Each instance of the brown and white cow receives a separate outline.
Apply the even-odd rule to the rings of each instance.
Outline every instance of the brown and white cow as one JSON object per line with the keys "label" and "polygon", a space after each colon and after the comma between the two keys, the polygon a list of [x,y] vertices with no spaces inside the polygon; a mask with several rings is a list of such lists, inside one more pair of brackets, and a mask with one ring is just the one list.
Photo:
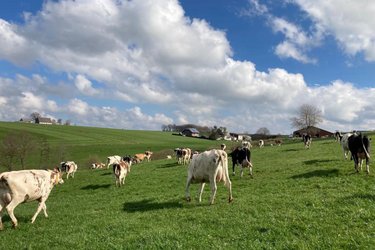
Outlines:
{"label": "brown and white cow", "polygon": [[105,167],[106,165],[106,164],[99,162],[94,162],[96,163],[92,163],[91,169],[101,169]]}
{"label": "brown and white cow", "polygon": [[153,153],[154,152],[149,151],[145,151],[145,158],[147,161],[147,162],[151,161],[151,157]]}
{"label": "brown and white cow", "polygon": [[146,154],[142,153],[139,153],[134,155],[134,159],[136,162],[137,163],[143,162],[146,157]]}
{"label": "brown and white cow", "polygon": [[61,164],[61,168],[62,172],[66,172],[67,174],[67,179],[69,178],[69,174],[70,176],[71,174],[74,179],[74,175],[78,168],[77,164],[73,161],[68,161],[64,162],[59,163]]}
{"label": "brown and white cow", "polygon": [[210,182],[211,191],[210,204],[213,204],[215,199],[217,188],[217,182],[223,181],[229,190],[229,202],[233,201],[232,192],[232,188],[231,183],[228,172],[228,157],[226,152],[222,150],[212,149],[212,150],[201,153],[193,156],[192,160],[189,165],[188,169],[188,173],[186,185],[186,200],[191,201],[189,189],[191,183],[200,183],[201,185],[199,193],[199,202],[201,202],[202,193],[206,182]]}
{"label": "brown and white cow", "polygon": [[107,157],[107,169],[109,169],[109,166],[115,164],[115,163],[119,163],[121,160],[122,159],[121,156],[115,155]]}
{"label": "brown and white cow", "polygon": [[0,173],[0,230],[2,230],[3,226],[1,218],[2,211],[5,207],[12,221],[14,229],[19,224],[14,214],[14,209],[21,203],[37,200],[39,204],[36,212],[30,221],[33,223],[40,212],[43,209],[46,218],[48,217],[46,204],[45,203],[53,187],[59,183],[63,183],[62,174],[57,167],[55,170],[23,170]]}
{"label": "brown and white cow", "polygon": [[125,179],[128,173],[130,172],[131,162],[123,161],[122,160],[118,163],[113,164],[113,171],[115,176],[115,180],[116,186],[120,187],[120,186],[125,184]]}

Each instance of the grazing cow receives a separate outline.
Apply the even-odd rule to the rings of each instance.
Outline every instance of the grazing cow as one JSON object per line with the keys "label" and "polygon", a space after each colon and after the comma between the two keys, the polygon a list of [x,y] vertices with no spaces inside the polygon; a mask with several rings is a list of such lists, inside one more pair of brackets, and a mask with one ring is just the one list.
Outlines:
{"label": "grazing cow", "polygon": [[97,163],[92,163],[91,169],[101,169],[105,167],[106,165],[106,164],[99,162],[100,163],[95,162]]}
{"label": "grazing cow", "polygon": [[217,182],[223,181],[229,190],[229,196],[228,200],[230,203],[233,199],[232,194],[232,188],[231,183],[228,172],[228,160],[227,153],[222,150],[212,149],[212,150],[204,152],[194,156],[191,161],[188,168],[188,173],[186,185],[186,199],[189,203],[191,201],[189,189],[191,183],[201,183],[198,202],[201,202],[202,198],[202,193],[206,182],[210,182],[211,191],[210,204],[213,204],[215,199],[217,188]]}
{"label": "grazing cow", "polygon": [[147,158],[146,154],[142,153],[137,153],[139,154],[135,154],[134,157],[135,161],[138,163],[143,162],[144,159]]}
{"label": "grazing cow", "polygon": [[340,141],[340,143],[342,147],[344,154],[345,159],[348,159],[349,151],[350,153],[348,142],[349,137],[350,137],[355,134],[351,133],[345,133],[347,134],[343,135]]}
{"label": "grazing cow", "polygon": [[348,146],[354,161],[354,166],[356,171],[359,172],[359,169],[362,169],[362,162],[364,158],[366,161],[366,171],[368,175],[370,171],[369,169],[370,149],[370,140],[366,135],[362,136],[364,135],[360,134],[354,134],[348,138]]}
{"label": "grazing cow", "polygon": [[264,141],[263,140],[259,140],[259,144],[258,142],[259,148],[265,147],[264,146]]}
{"label": "grazing cow", "polygon": [[65,161],[67,162],[62,162],[60,163],[61,167],[61,171],[67,173],[67,179],[69,178],[69,174],[70,176],[71,174],[74,179],[74,175],[78,168],[77,164],[73,161]]}
{"label": "grazing cow", "polygon": [[114,164],[115,163],[119,163],[121,160],[121,156],[115,155],[107,157],[107,169],[109,169],[109,166]]}
{"label": "grazing cow", "polygon": [[303,134],[302,137],[304,144],[305,148],[308,149],[310,148],[312,141],[312,137],[308,134]]}
{"label": "grazing cow", "polygon": [[145,153],[145,157],[147,161],[147,162],[151,161],[151,157],[153,153],[153,152],[150,151],[146,151]]}
{"label": "grazing cow", "polygon": [[120,187],[120,186],[125,184],[125,179],[130,170],[131,163],[130,162],[122,161],[122,160],[118,163],[113,164],[113,171],[115,176],[115,180],[116,186]]}
{"label": "grazing cow", "polygon": [[252,171],[251,154],[250,149],[242,147],[238,147],[235,149],[229,154],[232,158],[232,174],[235,175],[235,165],[237,164],[241,166],[241,178],[243,175],[243,168],[248,167],[249,169],[250,174],[252,177]]}
{"label": "grazing cow", "polygon": [[275,142],[276,145],[281,146],[282,142],[282,140],[280,139],[276,139]]}
{"label": "grazing cow", "polygon": [[6,208],[9,215],[12,221],[14,229],[19,224],[14,214],[14,209],[21,203],[37,200],[39,204],[36,212],[31,219],[31,223],[33,223],[40,212],[43,209],[46,218],[48,217],[46,204],[45,203],[53,187],[59,183],[63,184],[62,174],[58,168],[53,169],[55,170],[23,170],[0,173],[0,230],[3,230],[3,226],[1,217],[3,208]]}

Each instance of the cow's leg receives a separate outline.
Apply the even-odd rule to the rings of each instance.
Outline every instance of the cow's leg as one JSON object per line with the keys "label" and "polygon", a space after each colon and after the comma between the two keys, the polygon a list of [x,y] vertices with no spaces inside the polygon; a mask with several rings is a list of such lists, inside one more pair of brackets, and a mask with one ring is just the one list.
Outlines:
{"label": "cow's leg", "polygon": [[370,172],[369,165],[369,161],[367,157],[366,160],[366,171],[368,175]]}
{"label": "cow's leg", "polygon": [[199,190],[198,197],[198,201],[201,202],[202,200],[202,195],[204,188],[205,184],[206,183],[202,182]]}
{"label": "cow's leg", "polygon": [[2,221],[2,217],[3,209],[5,206],[5,204],[1,198],[0,200],[0,230],[3,230],[4,229]]}
{"label": "cow's leg", "polygon": [[190,202],[191,200],[190,194],[190,190],[189,190],[191,182],[192,176],[190,175],[188,175],[187,180],[185,192],[185,196],[187,201]]}
{"label": "cow's leg", "polygon": [[240,175],[241,179],[243,176],[243,168],[245,167],[241,166],[241,170]]}
{"label": "cow's leg", "polygon": [[232,162],[232,174],[235,175],[235,162]]}
{"label": "cow's leg", "polygon": [[31,223],[34,223],[35,220],[38,215],[43,208],[44,211],[45,207],[45,198],[42,198],[40,202],[39,201],[39,205],[36,212],[32,218],[31,221]]}
{"label": "cow's leg", "polygon": [[48,218],[47,209],[46,205],[44,202],[43,210],[45,217]]}
{"label": "cow's leg", "polygon": [[18,222],[14,214],[14,210],[16,206],[22,202],[23,200],[19,199],[21,201],[18,201],[18,199],[16,199],[13,198],[10,203],[6,206],[7,211],[11,219],[13,224],[13,228],[16,228],[18,226]]}
{"label": "cow's leg", "polygon": [[252,165],[250,165],[249,170],[249,174],[252,178],[253,176],[253,172]]}
{"label": "cow's leg", "polygon": [[214,202],[217,190],[216,178],[214,176],[210,178],[211,195],[210,201],[210,205],[214,204]]}

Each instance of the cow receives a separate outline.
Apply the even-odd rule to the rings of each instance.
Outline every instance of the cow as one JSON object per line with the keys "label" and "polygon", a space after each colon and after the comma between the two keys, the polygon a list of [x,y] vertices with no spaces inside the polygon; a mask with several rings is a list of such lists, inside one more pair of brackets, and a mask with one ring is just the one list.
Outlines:
{"label": "cow", "polygon": [[359,169],[362,169],[362,164],[364,158],[366,161],[366,171],[368,175],[370,171],[369,167],[370,153],[369,155],[370,149],[370,140],[366,135],[362,135],[360,132],[359,134],[355,134],[351,135],[348,139],[348,146],[352,156],[354,163],[354,167],[357,172],[359,172]]}
{"label": "cow", "polygon": [[340,143],[344,153],[344,158],[347,159],[348,159],[349,153],[350,152],[348,142],[349,137],[350,137],[355,134],[352,133],[347,133],[343,135],[340,141]]}
{"label": "cow", "polygon": [[336,141],[339,142],[340,142],[343,136],[341,133],[342,132],[336,131],[334,135]]}
{"label": "cow", "polygon": [[258,141],[259,148],[265,147],[264,146],[264,141],[263,140],[259,140],[259,143]]}
{"label": "cow", "polygon": [[67,173],[67,179],[69,178],[69,174],[70,176],[71,174],[74,179],[74,175],[78,168],[77,164],[73,161],[65,161],[67,162],[62,162],[60,163],[61,169],[61,171]]}
{"label": "cow", "polygon": [[153,152],[150,151],[146,151],[145,153],[145,157],[147,161],[147,162],[151,161],[151,157],[153,153]]}
{"label": "cow", "polygon": [[176,155],[177,163],[180,164],[184,164],[184,165],[189,163],[192,155],[191,153],[191,149],[189,148],[175,148],[174,151]]}
{"label": "cow", "polygon": [[243,141],[242,143],[242,147],[245,148],[246,148],[250,149],[252,146],[250,142],[248,141]]}
{"label": "cow", "polygon": [[203,152],[194,156],[191,161],[188,168],[188,173],[186,185],[186,199],[189,203],[191,201],[189,188],[191,183],[201,183],[198,200],[200,203],[202,199],[202,193],[206,182],[210,183],[211,190],[210,205],[214,204],[217,188],[217,182],[223,181],[227,187],[229,191],[229,195],[228,200],[230,203],[233,199],[232,192],[232,187],[228,172],[228,157],[226,151],[215,149],[211,149],[213,150]]}
{"label": "cow", "polygon": [[245,167],[249,168],[249,173],[252,177],[252,171],[251,154],[250,149],[242,147],[237,147],[229,154],[232,158],[232,174],[235,175],[235,165],[237,165],[237,164],[241,166],[241,178],[243,175],[243,170]]}
{"label": "cow", "polygon": [[226,145],[224,143],[220,145],[221,150],[225,150],[226,149]]}
{"label": "cow", "polygon": [[14,214],[14,209],[21,203],[37,200],[39,204],[36,212],[31,219],[31,223],[33,223],[40,212],[43,209],[46,218],[48,217],[46,204],[45,203],[52,189],[55,185],[63,183],[62,174],[58,167],[53,170],[23,170],[6,172],[0,173],[0,230],[3,230],[3,225],[1,217],[3,208],[6,208],[12,222],[14,228],[18,227],[18,222]]}
{"label": "cow", "polygon": [[115,155],[107,157],[107,169],[109,169],[109,166],[114,164],[115,163],[119,163],[121,160],[121,156]]}
{"label": "cow", "polygon": [[146,154],[142,153],[139,153],[134,155],[134,160],[135,158],[136,163],[140,163],[143,162],[144,159],[147,158]]}
{"label": "cow", "polygon": [[302,137],[302,139],[304,143],[305,148],[308,149],[310,148],[312,141],[312,137],[308,134],[303,134]]}
{"label": "cow", "polygon": [[131,162],[122,161],[122,160],[118,163],[113,164],[113,172],[115,176],[115,182],[117,187],[121,187],[120,186],[125,184],[125,179],[127,175],[130,171]]}
{"label": "cow", "polygon": [[281,146],[281,144],[284,142],[280,139],[276,139],[275,142],[276,145]]}
{"label": "cow", "polygon": [[99,162],[94,162],[96,163],[92,163],[91,168],[92,169],[101,169],[105,167],[106,165],[106,164]]}

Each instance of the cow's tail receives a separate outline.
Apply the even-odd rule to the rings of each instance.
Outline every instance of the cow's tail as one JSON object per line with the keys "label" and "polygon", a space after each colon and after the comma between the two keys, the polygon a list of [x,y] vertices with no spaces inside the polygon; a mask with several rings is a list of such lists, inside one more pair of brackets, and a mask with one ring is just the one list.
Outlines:
{"label": "cow's tail", "polygon": [[120,172],[120,165],[118,164],[114,164],[113,167],[113,171],[116,176],[119,176]]}
{"label": "cow's tail", "polygon": [[363,137],[361,136],[362,147],[363,147],[365,153],[367,158],[370,159],[370,155],[365,146],[363,141]]}
{"label": "cow's tail", "polygon": [[228,167],[228,160],[227,153],[225,151],[221,150],[219,151],[218,164],[222,164],[222,179],[224,183],[224,185],[227,185],[228,181],[231,181],[229,180]]}

